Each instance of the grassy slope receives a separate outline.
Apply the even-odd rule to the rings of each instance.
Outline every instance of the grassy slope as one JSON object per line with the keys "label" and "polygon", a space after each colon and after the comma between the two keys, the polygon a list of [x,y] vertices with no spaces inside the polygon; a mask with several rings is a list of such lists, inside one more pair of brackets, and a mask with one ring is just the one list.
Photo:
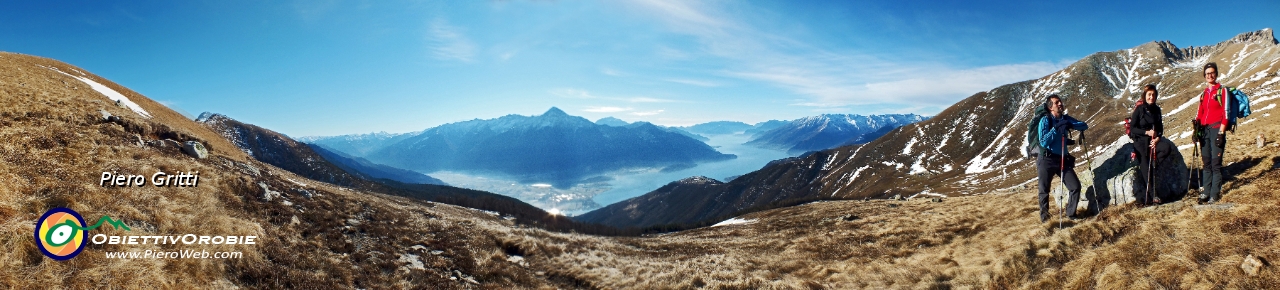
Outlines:
{"label": "grassy slope", "polygon": [[[468,288],[467,276],[486,288],[535,287],[557,283],[508,261],[496,236],[469,225],[483,221],[512,227],[511,223],[479,211],[354,190],[308,180],[272,166],[252,160],[215,133],[134,92],[97,77],[87,76],[121,92],[156,117],[148,119],[118,107],[85,84],[45,67],[78,74],[79,68],[48,59],[0,52],[0,166],[0,247],[10,250],[0,252],[0,285],[16,288],[117,288],[143,286],[170,288],[243,286],[253,288],[374,288],[397,287]],[[62,263],[42,256],[32,241],[35,220],[49,207],[68,206],[91,220],[106,215],[126,221],[133,231],[103,228],[91,232],[120,235],[258,235],[259,245],[215,246],[91,245],[76,258]],[[96,184],[102,171],[149,175],[156,171],[201,171],[199,188],[103,188]],[[106,251],[182,250],[243,251],[243,259],[107,260]],[[205,142],[214,152],[210,158],[196,161],[172,147],[136,146],[134,139],[172,138]],[[96,110],[104,109],[125,119],[121,123],[103,123]],[[284,198],[264,199],[260,182],[283,194]],[[425,269],[408,269],[407,255],[417,255]],[[238,164],[248,164],[262,169],[261,174],[253,174]],[[313,193],[308,199],[301,190]]]}

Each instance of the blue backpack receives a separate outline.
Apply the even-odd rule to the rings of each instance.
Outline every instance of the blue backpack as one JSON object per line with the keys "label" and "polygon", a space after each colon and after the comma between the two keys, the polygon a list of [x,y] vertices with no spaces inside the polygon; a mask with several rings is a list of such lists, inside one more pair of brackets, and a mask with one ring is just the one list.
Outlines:
{"label": "blue backpack", "polygon": [[1227,95],[1230,97],[1226,98],[1229,102],[1223,105],[1227,110],[1227,115],[1229,123],[1233,128],[1237,123],[1238,119],[1247,117],[1251,114],[1250,101],[1248,96],[1239,89],[1222,86],[1220,90],[1225,90],[1215,95],[1218,96]]}

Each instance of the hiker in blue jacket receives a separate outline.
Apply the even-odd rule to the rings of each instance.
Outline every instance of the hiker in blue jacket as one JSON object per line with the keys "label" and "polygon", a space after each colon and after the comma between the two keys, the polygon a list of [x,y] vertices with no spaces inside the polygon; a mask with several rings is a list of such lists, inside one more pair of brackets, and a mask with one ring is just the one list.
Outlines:
{"label": "hiker in blue jacket", "polygon": [[1050,216],[1048,210],[1050,189],[1054,175],[1058,175],[1065,184],[1069,193],[1069,199],[1065,209],[1068,217],[1075,219],[1081,186],[1074,168],[1075,158],[1068,153],[1065,146],[1075,144],[1067,136],[1068,131],[1072,129],[1082,131],[1087,129],[1088,125],[1069,116],[1064,113],[1064,107],[1059,96],[1054,94],[1047,97],[1046,105],[1051,113],[1040,120],[1038,129],[1040,146],[1044,149],[1038,159],[1039,195],[1040,217],[1042,222],[1047,221]]}

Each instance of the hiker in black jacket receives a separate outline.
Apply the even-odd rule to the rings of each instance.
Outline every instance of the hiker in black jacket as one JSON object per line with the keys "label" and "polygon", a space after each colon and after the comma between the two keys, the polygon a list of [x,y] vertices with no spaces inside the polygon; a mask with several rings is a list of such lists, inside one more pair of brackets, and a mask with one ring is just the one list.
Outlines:
{"label": "hiker in black jacket", "polygon": [[1153,85],[1147,85],[1144,89],[1143,95],[1131,115],[1130,137],[1139,163],[1138,175],[1135,179],[1133,196],[1139,204],[1148,205],[1161,203],[1163,195],[1157,191],[1156,181],[1152,170],[1159,166],[1159,161],[1165,159],[1173,149],[1169,147],[1170,142],[1159,142],[1164,135],[1164,128],[1162,118],[1162,110],[1156,103],[1158,96],[1158,89]]}

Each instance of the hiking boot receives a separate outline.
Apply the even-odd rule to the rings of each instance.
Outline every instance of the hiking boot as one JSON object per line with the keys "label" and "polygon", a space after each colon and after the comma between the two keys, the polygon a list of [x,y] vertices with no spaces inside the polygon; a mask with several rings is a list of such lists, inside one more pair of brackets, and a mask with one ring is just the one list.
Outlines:
{"label": "hiking boot", "polygon": [[1210,198],[1207,193],[1201,193],[1199,196],[1199,197],[1198,201],[1204,203],[1202,202],[1206,202],[1210,200]]}
{"label": "hiking boot", "polygon": [[1212,198],[1207,201],[1207,204],[1215,204],[1220,200],[1216,198]]}

